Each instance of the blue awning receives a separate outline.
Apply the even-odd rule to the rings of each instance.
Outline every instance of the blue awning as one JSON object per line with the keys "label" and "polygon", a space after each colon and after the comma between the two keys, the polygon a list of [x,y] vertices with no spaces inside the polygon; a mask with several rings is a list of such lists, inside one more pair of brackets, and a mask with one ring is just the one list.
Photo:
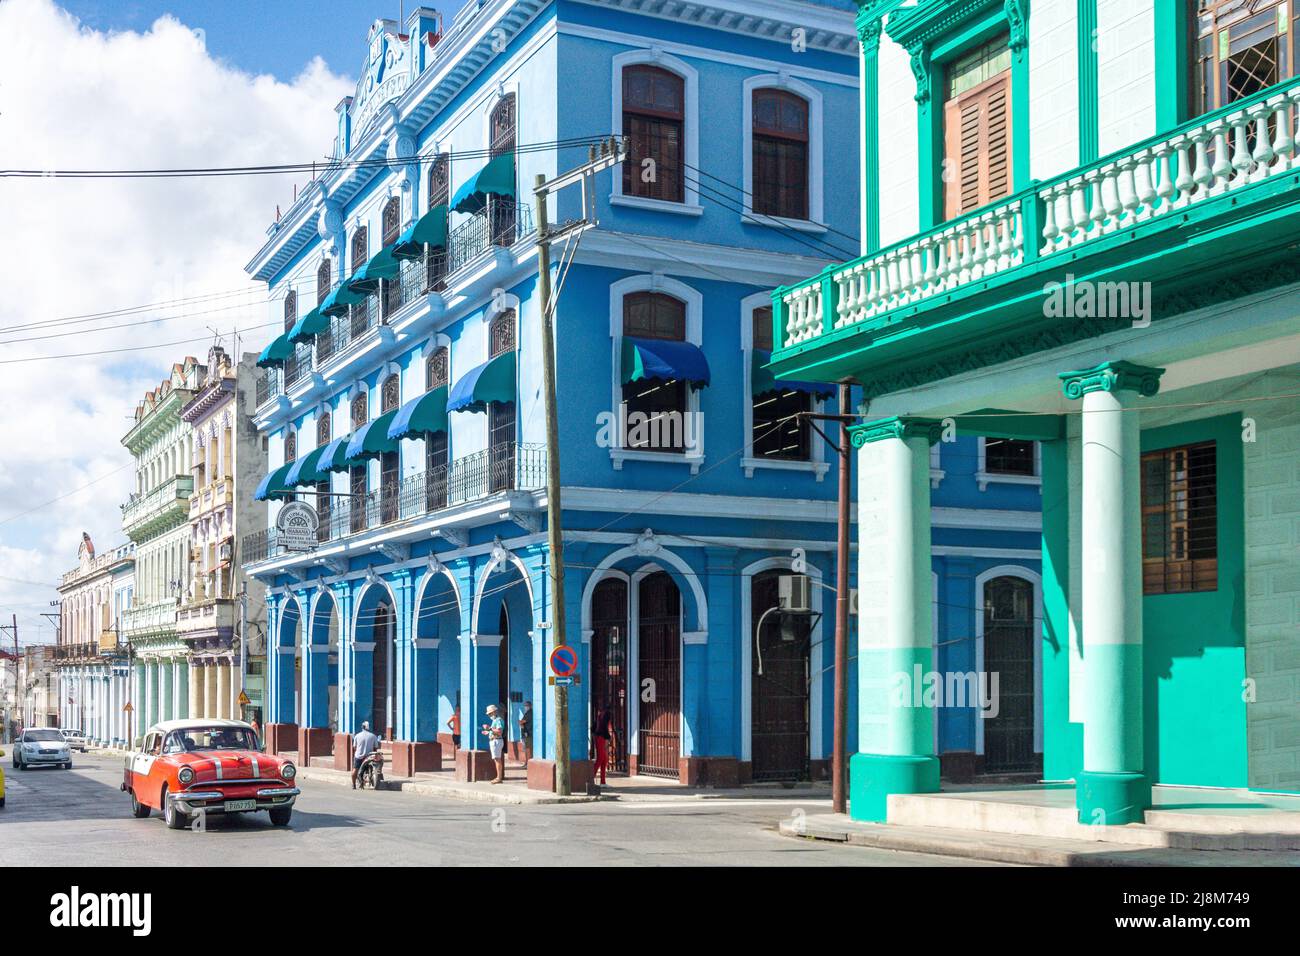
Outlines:
{"label": "blue awning", "polygon": [[274,497],[279,497],[292,494],[292,487],[286,481],[289,471],[294,467],[294,462],[289,462],[273,470],[262,479],[254,493],[254,499],[258,501],[264,501]]}
{"label": "blue awning", "polygon": [[359,304],[365,300],[364,296],[351,292],[347,287],[346,283],[340,283],[327,296],[321,303],[318,309],[321,314],[331,317],[347,315],[349,306]]}
{"label": "blue awning", "polygon": [[400,408],[388,431],[388,437],[395,440],[407,437],[416,437],[421,435],[448,431],[448,414],[447,410],[448,390],[447,386],[440,386],[408,402]]}
{"label": "blue awning", "polygon": [[755,349],[752,353],[751,364],[751,396],[757,396],[771,392],[787,392],[794,391],[806,393],[816,398],[829,398],[835,394],[836,388],[835,384],[779,379],[775,378],[766,367],[771,360],[771,351]]}
{"label": "blue awning", "polygon": [[295,348],[290,344],[287,333],[278,337],[265,347],[257,359],[256,366],[265,368],[282,366],[293,354]]}
{"label": "blue awning", "polygon": [[491,401],[510,402],[515,401],[516,389],[515,380],[516,354],[513,349],[472,369],[458,380],[451,389],[447,405],[447,411],[481,411]]}
{"label": "blue awning", "polygon": [[486,207],[489,195],[512,197],[516,195],[514,156],[513,152],[503,154],[492,159],[457,190],[450,204],[452,210],[461,213],[479,213]]}
{"label": "blue awning", "polygon": [[350,464],[355,464],[370,458],[376,458],[385,453],[398,451],[397,441],[389,438],[388,431],[398,410],[394,409],[379,416],[356,429],[347,445],[347,459]]}
{"label": "blue awning", "polygon": [[448,207],[444,204],[433,208],[411,225],[399,236],[392,249],[392,255],[399,259],[417,259],[423,256],[425,244],[435,247],[446,247]]}
{"label": "blue awning", "polygon": [[349,466],[347,459],[347,446],[351,439],[350,435],[331,440],[323,449],[317,463],[317,470],[322,480],[331,472],[343,472],[348,470]]}
{"label": "blue awning", "polygon": [[290,344],[299,344],[315,336],[329,331],[330,325],[328,318],[321,313],[318,306],[298,319],[288,334],[287,339]]}
{"label": "blue awning", "polygon": [[703,351],[695,344],[674,340],[666,340],[625,337],[623,343],[621,380],[624,384],[649,379],[666,381],[684,380],[694,388],[706,387],[710,381],[710,370]]}

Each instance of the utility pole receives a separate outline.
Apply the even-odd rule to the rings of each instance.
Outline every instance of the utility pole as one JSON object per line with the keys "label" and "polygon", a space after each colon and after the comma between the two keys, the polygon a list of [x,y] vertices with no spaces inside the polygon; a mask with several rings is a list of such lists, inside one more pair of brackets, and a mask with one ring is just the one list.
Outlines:
{"label": "utility pole", "polygon": [[[555,304],[551,281],[551,245],[557,237],[573,237],[573,254],[583,231],[595,225],[594,175],[615,165],[625,157],[626,148],[611,140],[603,144],[599,154],[592,146],[587,163],[548,182],[543,174],[538,174],[535,180],[536,225],[538,254],[547,464],[547,499],[548,543],[551,584],[550,595],[552,603],[551,624],[553,648],[566,645],[566,629],[559,440],[554,335]],[[568,687],[556,680],[554,689],[556,732],[556,793],[565,796],[572,794]],[[583,218],[564,224],[553,234],[550,228],[548,214],[548,195],[574,183],[582,183]],[[570,254],[562,267],[557,296],[573,260]]]}
{"label": "utility pole", "polygon": [[240,600],[240,614],[239,637],[240,668],[239,695],[240,700],[244,699],[246,694],[246,669],[248,653],[247,622],[247,606],[248,598],[246,581],[241,583]]}
{"label": "utility pole", "polygon": [[837,540],[837,582],[834,659],[835,663],[833,713],[832,808],[835,813],[846,813],[845,766],[847,707],[847,677],[849,613],[849,553],[851,444],[848,429],[848,421],[851,414],[849,385],[843,382],[839,386],[840,423],[839,442],[839,470]]}

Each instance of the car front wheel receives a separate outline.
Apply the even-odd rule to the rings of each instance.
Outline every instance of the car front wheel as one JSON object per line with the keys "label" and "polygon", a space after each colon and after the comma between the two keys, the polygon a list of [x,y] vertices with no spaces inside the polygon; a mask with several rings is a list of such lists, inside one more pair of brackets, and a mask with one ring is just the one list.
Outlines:
{"label": "car front wheel", "polygon": [[133,816],[137,818],[147,818],[151,812],[151,808],[147,805],[140,802],[137,798],[133,790],[131,792],[131,807]]}
{"label": "car front wheel", "polygon": [[185,829],[189,823],[189,817],[177,808],[174,801],[170,799],[165,787],[160,798],[162,803],[164,818],[168,828],[176,830]]}
{"label": "car front wheel", "polygon": [[269,809],[269,814],[271,822],[274,826],[281,827],[289,824],[292,814],[292,807],[284,807]]}

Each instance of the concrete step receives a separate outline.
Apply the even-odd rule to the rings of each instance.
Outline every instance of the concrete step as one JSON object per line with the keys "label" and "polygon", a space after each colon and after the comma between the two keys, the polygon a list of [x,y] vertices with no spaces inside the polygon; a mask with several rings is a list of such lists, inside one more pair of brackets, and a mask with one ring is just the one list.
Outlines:
{"label": "concrete step", "polygon": [[817,814],[782,820],[778,828],[784,836],[824,840],[902,852],[922,853],[1016,865],[1077,867],[1090,866],[1295,866],[1295,856],[1288,852],[1265,852],[1240,849],[1211,851],[1200,849],[1140,846],[1123,846],[1102,842],[995,833],[989,831],[858,823],[836,814]]}
{"label": "concrete step", "polygon": [[1013,835],[1116,845],[1201,850],[1250,850],[1279,851],[1300,849],[1300,815],[1265,807],[1216,812],[1148,810],[1143,824],[1100,826],[1079,824],[1074,805],[1048,805],[1006,798],[1015,791],[979,797],[968,795],[890,795],[888,802],[888,817],[890,825]]}

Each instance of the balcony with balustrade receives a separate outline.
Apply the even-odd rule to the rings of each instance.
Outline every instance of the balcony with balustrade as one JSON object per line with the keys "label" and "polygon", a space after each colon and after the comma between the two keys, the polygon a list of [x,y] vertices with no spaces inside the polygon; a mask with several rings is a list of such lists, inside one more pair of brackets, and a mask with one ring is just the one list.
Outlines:
{"label": "balcony with balustrade", "polygon": [[448,232],[446,247],[428,249],[423,258],[402,260],[397,279],[385,280],[378,291],[366,296],[363,302],[350,308],[347,314],[331,318],[329,331],[315,337],[314,345],[298,344],[282,368],[260,369],[254,388],[258,409],[307,383],[317,373],[347,357],[396,320],[407,307],[432,295],[463,286],[468,276],[491,264],[492,251],[508,249],[535,231],[531,209],[527,204],[495,197],[484,212],[470,217]]}
{"label": "balcony with balustrade", "polygon": [[175,631],[178,607],[177,601],[169,599],[161,602],[135,605],[122,613],[120,624],[122,635],[125,640],[130,641],[141,638]]}
{"label": "balcony with balustrade", "polygon": [[829,381],[851,378],[864,383],[868,397],[1131,325],[1132,315],[1059,315],[1046,305],[1049,291],[1087,280],[1100,295],[1127,295],[1129,283],[1150,283],[1154,319],[1296,280],[1294,241],[1300,221],[1300,78],[1292,78],[1157,136],[940,224],[919,234],[773,293],[774,371],[780,377]]}
{"label": "balcony with balustrade", "polygon": [[130,537],[135,538],[161,528],[172,526],[188,518],[194,488],[193,477],[189,475],[180,475],[171,477],[149,492],[142,495],[134,494],[122,506],[123,516],[122,520],[124,532]]}
{"label": "balcony with balustrade", "polygon": [[[456,459],[447,466],[409,476],[359,498],[332,497],[317,504],[320,520],[316,538],[321,545],[344,541],[376,529],[397,528],[457,507],[515,491],[533,491],[544,488],[546,479],[546,454],[544,446],[528,444],[511,444]],[[273,527],[244,536],[238,560],[244,565],[264,561],[288,553],[277,529]]]}

